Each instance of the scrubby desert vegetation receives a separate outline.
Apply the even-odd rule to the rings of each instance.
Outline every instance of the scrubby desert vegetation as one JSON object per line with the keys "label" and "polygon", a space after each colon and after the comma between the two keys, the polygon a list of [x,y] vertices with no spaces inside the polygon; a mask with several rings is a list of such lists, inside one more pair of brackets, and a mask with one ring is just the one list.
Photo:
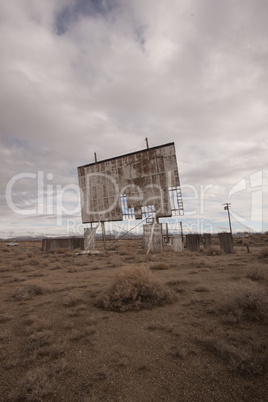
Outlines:
{"label": "scrubby desert vegetation", "polygon": [[4,243],[0,244],[0,362],[1,369],[0,386],[0,401],[217,401],[266,401],[268,393],[268,346],[267,333],[268,311],[268,235],[259,238],[252,236],[247,239],[236,239],[235,252],[231,254],[222,254],[215,241],[210,251],[174,253],[167,245],[163,253],[146,255],[139,240],[120,241],[104,253],[101,242],[97,246],[101,252],[96,255],[78,255],[72,251],[61,249],[51,252],[41,252],[41,243],[35,242],[19,243],[19,247],[6,247]]}

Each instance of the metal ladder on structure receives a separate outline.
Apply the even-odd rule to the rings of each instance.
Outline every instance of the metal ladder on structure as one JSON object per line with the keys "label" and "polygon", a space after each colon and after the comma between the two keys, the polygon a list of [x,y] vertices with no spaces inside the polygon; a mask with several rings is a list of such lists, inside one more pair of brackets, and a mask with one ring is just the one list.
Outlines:
{"label": "metal ladder on structure", "polygon": [[177,188],[177,201],[178,205],[179,215],[183,215],[184,214],[184,210],[182,196],[181,188],[179,185]]}

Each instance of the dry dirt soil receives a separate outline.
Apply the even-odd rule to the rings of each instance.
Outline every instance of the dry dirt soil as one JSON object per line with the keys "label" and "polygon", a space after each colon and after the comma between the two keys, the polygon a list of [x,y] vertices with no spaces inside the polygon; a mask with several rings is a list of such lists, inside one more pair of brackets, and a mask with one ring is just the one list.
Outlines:
{"label": "dry dirt soil", "polygon": [[[163,253],[146,255],[139,240],[119,241],[105,252],[98,246],[101,252],[97,255],[76,255],[75,251],[61,250],[50,252],[41,252],[41,242],[20,242],[17,247],[6,247],[5,243],[0,243],[0,401],[196,401],[268,401],[267,346],[268,254],[266,237],[261,244],[252,242],[249,254],[243,242],[237,242],[234,254],[222,254],[216,244],[210,252],[191,253],[187,252],[175,253],[166,245]],[[134,303],[135,310],[131,310],[131,297],[124,296],[115,309],[107,310],[101,307],[101,301],[113,296],[111,284],[121,280],[118,274],[125,270],[134,272],[141,267],[150,272],[148,281],[152,281],[152,286],[143,299],[154,297],[154,280],[171,296],[166,304],[163,300],[159,305]],[[134,286],[131,282],[126,281],[123,286]],[[136,295],[140,291],[136,285]],[[117,292],[124,291],[121,286]]]}

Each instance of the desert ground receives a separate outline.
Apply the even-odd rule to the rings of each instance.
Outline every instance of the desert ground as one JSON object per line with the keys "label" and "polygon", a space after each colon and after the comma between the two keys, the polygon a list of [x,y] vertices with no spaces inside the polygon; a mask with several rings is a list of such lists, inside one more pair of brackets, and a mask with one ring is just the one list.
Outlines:
{"label": "desert ground", "polygon": [[268,338],[267,334],[268,286],[268,235],[258,236],[235,240],[234,254],[223,254],[215,240],[211,250],[192,253],[185,251],[177,254],[167,245],[162,253],[145,255],[141,240],[120,240],[104,252],[102,242],[97,242],[98,255],[80,255],[73,251],[61,249],[48,252],[41,252],[41,242],[19,242],[18,247],[7,247],[4,241],[0,243],[0,369],[0,401],[134,401],[268,401]]}

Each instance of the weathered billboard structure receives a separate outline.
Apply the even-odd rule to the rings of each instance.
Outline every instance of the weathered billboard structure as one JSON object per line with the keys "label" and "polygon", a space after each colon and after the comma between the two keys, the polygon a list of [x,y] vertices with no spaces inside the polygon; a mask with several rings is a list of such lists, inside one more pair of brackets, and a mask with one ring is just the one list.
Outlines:
{"label": "weathered billboard structure", "polygon": [[81,197],[81,201],[82,223],[87,223],[111,221],[119,221],[125,218],[141,219],[151,213],[157,217],[169,217],[183,214],[183,207],[177,163],[175,147],[174,142],[150,148],[78,167],[78,174]]}

